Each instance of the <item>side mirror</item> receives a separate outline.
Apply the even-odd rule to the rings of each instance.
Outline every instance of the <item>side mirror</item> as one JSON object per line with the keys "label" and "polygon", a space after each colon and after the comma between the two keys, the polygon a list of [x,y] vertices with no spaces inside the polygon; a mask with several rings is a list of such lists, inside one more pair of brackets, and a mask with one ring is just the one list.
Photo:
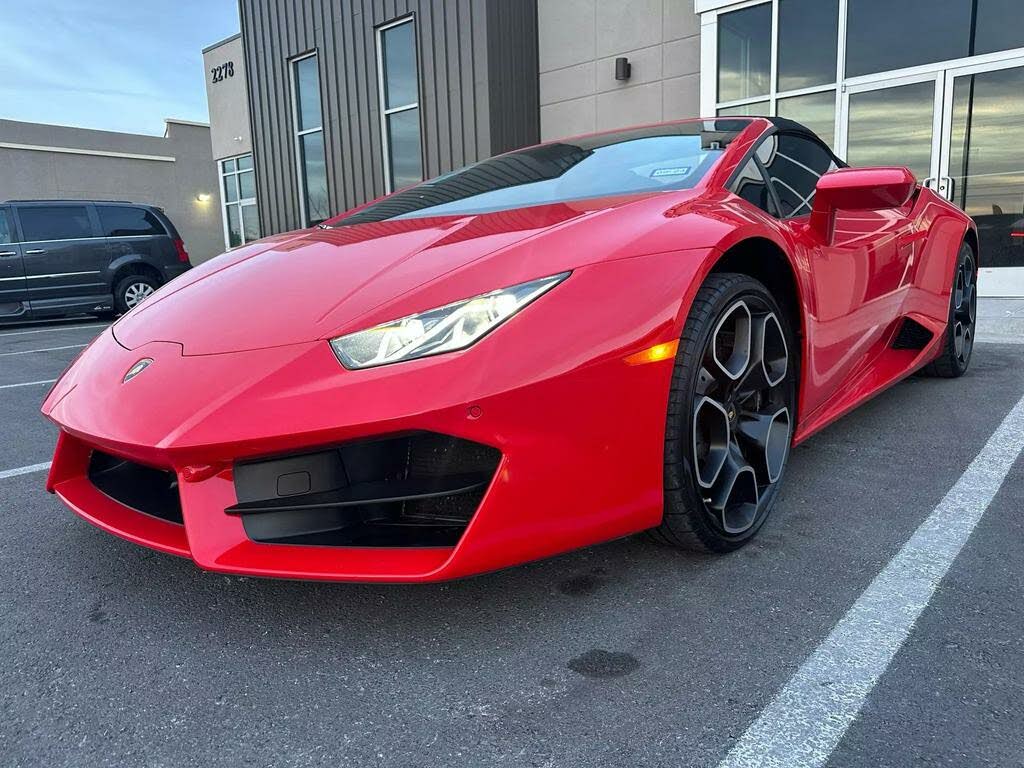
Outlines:
{"label": "side mirror", "polygon": [[909,201],[917,186],[917,182],[912,172],[907,167],[875,167],[871,168],[844,168],[827,173],[818,179],[809,226],[826,242],[832,242],[836,210],[876,210],[901,207]]}

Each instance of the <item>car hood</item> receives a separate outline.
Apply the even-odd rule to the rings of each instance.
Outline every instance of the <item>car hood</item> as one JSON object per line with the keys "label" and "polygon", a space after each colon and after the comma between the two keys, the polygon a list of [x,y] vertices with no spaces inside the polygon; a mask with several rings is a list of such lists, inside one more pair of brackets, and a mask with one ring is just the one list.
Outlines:
{"label": "car hood", "polygon": [[[571,232],[562,246],[537,236],[570,228],[622,208],[642,204],[647,198],[635,196],[537,207],[457,217],[414,218],[287,233],[253,243],[199,265],[165,287],[114,325],[113,333],[119,344],[131,350],[155,341],[180,343],[185,355],[205,355],[287,345],[326,338],[487,291],[572,268]],[[452,281],[448,291],[415,291],[444,277],[465,272],[465,279]],[[422,305],[398,300],[415,294]],[[621,236],[621,227],[611,227],[609,237]],[[654,209],[661,216],[666,206],[660,201]]]}

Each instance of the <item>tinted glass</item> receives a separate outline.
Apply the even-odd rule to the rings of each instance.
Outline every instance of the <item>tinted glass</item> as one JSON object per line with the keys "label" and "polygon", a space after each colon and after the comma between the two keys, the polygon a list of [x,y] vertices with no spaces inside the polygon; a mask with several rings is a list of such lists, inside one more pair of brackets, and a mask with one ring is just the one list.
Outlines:
{"label": "tinted glass", "polygon": [[238,170],[245,170],[252,169],[253,165],[253,160],[252,155],[246,155],[241,157],[237,158],[237,166]]}
{"label": "tinted glass", "polygon": [[167,234],[162,224],[152,212],[139,208],[133,208],[118,206],[101,206],[97,206],[104,235],[108,237],[143,236],[163,235]]}
{"label": "tinted glass", "polygon": [[743,105],[717,109],[718,116],[768,116],[770,111],[770,105],[768,101],[763,101]]}
{"label": "tinted glass", "polygon": [[301,157],[305,185],[307,219],[310,224],[318,223],[329,217],[324,144],[322,132],[302,136],[300,141]]}
{"label": "tinted glass", "polygon": [[690,188],[703,177],[723,153],[728,144],[749,124],[742,120],[709,120],[629,130],[538,146],[495,157],[399,192],[339,222],[344,225],[404,217],[454,215],[495,211],[597,197]]}
{"label": "tinted glass", "polygon": [[718,19],[718,101],[722,102],[765,95],[769,92],[771,49],[771,4],[767,3],[720,15]]}
{"label": "tinted glass", "polygon": [[255,183],[253,171],[242,172],[238,175],[239,187],[239,194],[241,199],[250,199],[255,198]]}
{"label": "tinted glass", "polygon": [[1024,232],[1024,127],[1024,66],[954,78],[949,173],[953,182],[952,200],[976,220],[981,251],[985,266],[1024,266],[1024,238],[1012,232]]}
{"label": "tinted glass", "polygon": [[231,174],[226,176],[223,178],[225,198],[226,202],[234,202],[239,200],[237,175]]}
{"label": "tinted glass", "polygon": [[836,166],[829,151],[816,142],[800,136],[783,134],[768,137],[757,150],[757,155],[763,164],[780,204],[782,217],[809,215],[818,179]]}
{"label": "tinted glass", "polygon": [[974,43],[972,53],[981,54],[1010,49],[1024,46],[1024,23],[1022,23],[1022,0],[978,0]]}
{"label": "tinted glass", "polygon": [[389,145],[391,156],[391,169],[392,189],[398,189],[422,181],[419,109],[415,108],[387,116]]}
{"label": "tinted glass", "polygon": [[0,244],[8,244],[14,242],[13,231],[9,218],[9,215],[6,209],[0,209]]}
{"label": "tinted glass", "polygon": [[320,92],[318,68],[318,57],[314,55],[298,61],[294,63],[295,73],[296,108],[298,124],[298,130],[302,131],[321,127]]}
{"label": "tinted glass", "polygon": [[811,130],[829,146],[834,148],[835,110],[835,91],[830,90],[826,92],[786,98],[777,100],[777,115],[798,122]]}
{"label": "tinted glass", "polygon": [[760,169],[752,157],[746,164],[738,175],[732,186],[734,193],[748,202],[774,216],[778,215],[773,199]]}
{"label": "tinted glass", "polygon": [[412,21],[384,30],[382,34],[385,89],[385,103],[387,109],[418,103],[417,69],[414,25]]}
{"label": "tinted glass", "polygon": [[846,76],[850,77],[968,56],[971,21],[971,0],[921,0],[848,0]]}
{"label": "tinted glass", "polygon": [[18,212],[25,240],[30,241],[72,239],[94,237],[86,206],[32,206],[19,208]]}
{"label": "tinted glass", "polygon": [[836,58],[838,31],[838,0],[779,0],[778,90],[785,91],[836,82]]}
{"label": "tinted glass", "polygon": [[865,92],[850,94],[847,152],[846,161],[858,166],[882,166],[903,165],[909,167],[920,181],[930,176],[935,86],[933,80]]}
{"label": "tinted glass", "polygon": [[235,247],[243,244],[242,233],[242,228],[240,214],[240,207],[237,205],[230,205],[226,207],[227,216],[229,247]]}
{"label": "tinted glass", "polygon": [[243,223],[243,231],[246,243],[260,238],[258,211],[255,204],[249,204],[241,206]]}
{"label": "tinted glass", "polygon": [[236,171],[236,160],[232,159],[223,161],[223,173],[230,173]]}

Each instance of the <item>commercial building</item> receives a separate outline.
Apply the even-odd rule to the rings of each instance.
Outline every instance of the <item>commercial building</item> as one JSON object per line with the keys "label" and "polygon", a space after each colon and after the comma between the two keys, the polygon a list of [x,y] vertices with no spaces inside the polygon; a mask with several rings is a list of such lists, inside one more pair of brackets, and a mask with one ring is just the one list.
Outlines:
{"label": "commercial building", "polygon": [[181,235],[194,264],[223,252],[219,192],[210,147],[210,129],[208,125],[167,119],[163,137],[93,130],[51,125],[0,120],[0,200],[65,198],[107,200],[127,200],[162,207]]}
{"label": "commercial building", "polygon": [[[808,124],[853,164],[908,164],[923,182],[967,210],[978,221],[987,271],[980,286],[987,294],[1024,295],[1024,86],[1024,25],[1020,25],[1020,0],[492,0],[240,0],[242,34],[229,57],[246,71],[256,196],[248,199],[267,233],[308,225],[400,186],[524,144],[626,125],[704,115],[775,114]],[[211,97],[211,117],[215,130],[225,109],[215,109]]]}

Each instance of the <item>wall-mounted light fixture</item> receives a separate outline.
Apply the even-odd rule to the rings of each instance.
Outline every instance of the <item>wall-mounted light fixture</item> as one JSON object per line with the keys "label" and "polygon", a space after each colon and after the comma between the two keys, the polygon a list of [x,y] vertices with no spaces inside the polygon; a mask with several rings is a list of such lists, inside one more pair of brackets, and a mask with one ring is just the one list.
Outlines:
{"label": "wall-mounted light fixture", "polygon": [[615,80],[622,81],[628,80],[631,76],[631,65],[627,57],[618,57],[615,61]]}
{"label": "wall-mounted light fixture", "polygon": [[205,203],[209,202],[212,198],[211,194],[207,193],[200,193],[196,195],[195,200],[200,203]]}

